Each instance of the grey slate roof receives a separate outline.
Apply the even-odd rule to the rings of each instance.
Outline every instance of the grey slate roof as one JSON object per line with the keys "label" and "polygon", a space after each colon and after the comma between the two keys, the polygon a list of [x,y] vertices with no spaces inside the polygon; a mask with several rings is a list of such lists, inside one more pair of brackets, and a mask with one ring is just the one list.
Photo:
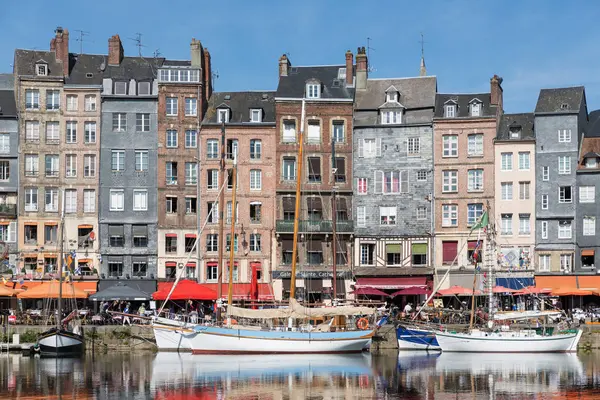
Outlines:
{"label": "grey slate roof", "polygon": [[50,51],[25,50],[21,49],[17,49],[15,52],[14,68],[18,73],[20,75],[35,76],[35,65],[38,61],[42,60],[48,63],[48,76],[55,77],[63,77],[63,72],[62,63],[56,60],[55,53]]}
{"label": "grey slate roof", "polygon": [[437,84],[436,77],[432,76],[427,77],[421,77],[397,79],[369,79],[365,90],[360,90],[356,91],[355,104],[355,109],[360,110],[376,110],[385,103],[386,97],[385,91],[391,86],[394,86],[400,93],[398,101],[407,109],[426,108],[435,107],[435,96],[437,89]]}
{"label": "grey slate roof", "polygon": [[5,74],[0,74],[0,90],[14,90],[14,77],[12,73],[3,73]]}
{"label": "grey slate roof", "polygon": [[180,67],[191,66],[191,61],[189,60],[164,60],[163,66],[178,66]]}
{"label": "grey slate roof", "polygon": [[549,89],[541,89],[535,109],[535,113],[578,113],[585,95],[583,86],[576,87]]}
{"label": "grey slate roof", "polygon": [[[500,119],[497,132],[496,140],[511,140],[515,141],[522,140],[531,140],[535,139],[534,126],[534,113],[519,113],[517,114],[504,114]],[[521,134],[519,139],[514,139],[510,137],[510,128],[514,126],[520,126],[521,130]]]}
{"label": "grey slate roof", "polygon": [[12,117],[16,117],[17,115],[16,102],[15,104],[14,91],[12,90],[0,90],[0,118]]}
{"label": "grey slate roof", "polygon": [[[275,92],[271,91],[250,91],[248,92],[214,92],[210,99],[203,123],[206,124],[218,124],[216,108],[228,108],[231,110],[229,123],[236,124],[260,125],[260,123],[253,123],[249,122],[250,116],[250,109],[258,108],[263,110],[262,124],[274,124],[276,120],[275,117],[274,96]],[[266,94],[266,100],[262,97]],[[225,99],[227,95],[230,99]]]}
{"label": "grey slate roof", "polygon": [[354,89],[346,87],[345,80],[338,80],[339,85],[334,86],[334,80],[337,80],[339,68],[345,68],[345,65],[335,65],[333,66],[313,66],[289,67],[288,76],[283,76],[279,78],[279,82],[275,97],[290,98],[302,98],[304,94],[306,82],[314,78],[322,83],[321,99],[353,99],[354,95]]}
{"label": "grey slate roof", "polygon": [[588,118],[589,120],[585,134],[585,137],[600,137],[600,110],[597,110],[590,112]]}
{"label": "grey slate roof", "polygon": [[458,110],[456,116],[458,118],[472,118],[469,113],[469,105],[472,100],[477,99],[482,102],[482,108],[480,117],[473,117],[475,118],[496,116],[497,110],[497,106],[491,104],[491,96],[489,92],[487,93],[457,94],[443,94],[441,93],[436,95],[435,118],[444,118],[444,106],[446,103],[454,101],[458,106]]}
{"label": "grey slate roof", "polygon": [[120,65],[116,66],[112,66],[107,64],[104,73],[104,78],[121,79],[134,79],[139,80],[154,79],[157,75],[157,70],[163,65],[165,58],[124,57]]}
{"label": "grey slate roof", "polygon": [[[107,56],[102,55],[76,54],[70,53],[70,74],[65,82],[66,84],[81,85],[102,85],[103,73],[101,69],[103,64],[106,65],[107,60]],[[88,73],[93,75],[88,77]]]}

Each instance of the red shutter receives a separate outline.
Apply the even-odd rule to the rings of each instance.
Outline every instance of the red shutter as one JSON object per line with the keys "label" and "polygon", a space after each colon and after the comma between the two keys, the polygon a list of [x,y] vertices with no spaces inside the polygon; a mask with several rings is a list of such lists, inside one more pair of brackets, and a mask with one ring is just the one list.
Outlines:
{"label": "red shutter", "polygon": [[444,241],[442,242],[443,246],[443,262],[446,263],[451,263],[453,262],[457,255],[458,246],[458,242],[456,241]]}

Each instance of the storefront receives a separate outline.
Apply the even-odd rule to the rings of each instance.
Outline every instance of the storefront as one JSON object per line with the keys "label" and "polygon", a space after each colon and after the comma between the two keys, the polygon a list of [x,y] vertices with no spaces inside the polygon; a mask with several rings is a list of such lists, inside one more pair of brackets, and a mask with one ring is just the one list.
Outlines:
{"label": "storefront", "polygon": [[[332,271],[302,271],[296,273],[296,298],[302,301],[306,301],[310,303],[320,303],[326,301],[331,300],[333,296],[333,275]],[[272,275],[274,293],[277,300],[284,300],[289,299],[291,282],[291,271],[273,271]],[[350,286],[352,282],[350,272],[344,271],[337,272],[336,285],[337,298],[342,299],[346,298],[346,294],[351,290]]]}

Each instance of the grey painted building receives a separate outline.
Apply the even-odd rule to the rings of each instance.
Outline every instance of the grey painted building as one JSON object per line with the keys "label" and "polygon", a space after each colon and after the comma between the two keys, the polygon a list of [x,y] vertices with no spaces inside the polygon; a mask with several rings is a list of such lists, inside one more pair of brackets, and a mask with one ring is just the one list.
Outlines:
{"label": "grey painted building", "polygon": [[118,36],[113,36],[109,41],[109,53],[103,81],[101,127],[99,219],[100,228],[101,274],[111,277],[156,277],[157,249],[157,153],[158,139],[157,128],[158,86],[155,73],[164,60],[138,57],[123,57],[123,50]]}
{"label": "grey painted building", "polygon": [[571,87],[573,88],[541,89],[534,115],[535,119],[534,124],[536,143],[535,161],[536,167],[536,249],[538,260],[538,273],[562,273],[579,272],[579,262],[575,256],[577,252],[576,245],[580,229],[576,211],[578,190],[576,176],[580,146],[588,118],[584,87]]}
{"label": "grey painted building", "polygon": [[383,276],[413,274],[429,274],[432,263],[431,250],[433,174],[433,119],[437,84],[435,76],[397,79],[368,79],[364,88],[357,86],[356,91],[354,121],[353,154],[355,242],[354,262],[356,276]]}

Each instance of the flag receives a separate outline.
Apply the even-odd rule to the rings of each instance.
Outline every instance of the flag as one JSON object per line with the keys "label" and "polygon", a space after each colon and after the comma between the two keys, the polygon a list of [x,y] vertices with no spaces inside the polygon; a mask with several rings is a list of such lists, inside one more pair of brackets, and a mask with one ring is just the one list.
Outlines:
{"label": "flag", "polygon": [[478,222],[471,228],[471,232],[476,229],[478,229],[485,228],[488,224],[488,214],[486,210],[481,216]]}

